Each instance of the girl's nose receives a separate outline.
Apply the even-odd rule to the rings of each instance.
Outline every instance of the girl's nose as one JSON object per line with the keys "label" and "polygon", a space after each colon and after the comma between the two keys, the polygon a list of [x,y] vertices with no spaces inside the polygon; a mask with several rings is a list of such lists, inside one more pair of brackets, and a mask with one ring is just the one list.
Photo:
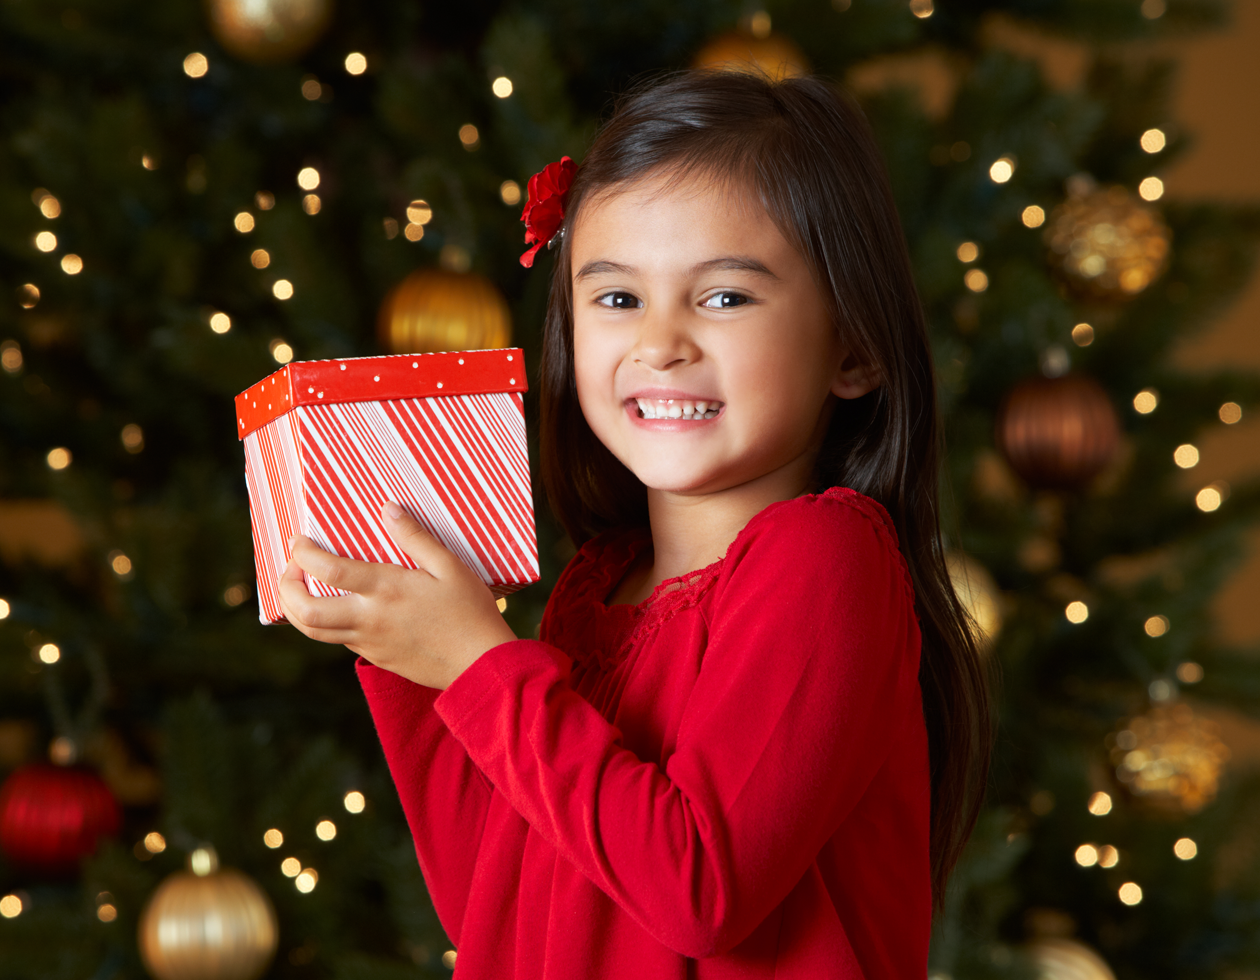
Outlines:
{"label": "girl's nose", "polygon": [[631,355],[633,360],[655,370],[663,370],[692,362],[699,356],[699,349],[686,325],[681,322],[683,318],[679,312],[659,309],[647,311],[640,321],[640,329]]}

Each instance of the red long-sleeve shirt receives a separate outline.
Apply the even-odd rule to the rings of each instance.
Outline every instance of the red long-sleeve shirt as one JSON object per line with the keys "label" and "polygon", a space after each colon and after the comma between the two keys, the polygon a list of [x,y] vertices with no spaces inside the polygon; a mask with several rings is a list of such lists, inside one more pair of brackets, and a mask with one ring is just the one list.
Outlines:
{"label": "red long-sleeve shirt", "polygon": [[517,640],[490,649],[441,693],[360,661],[358,669],[440,921],[458,951],[456,976],[470,980],[550,980],[914,978],[925,976],[930,922],[928,749],[918,679],[920,640],[910,579],[887,514],[875,501],[838,488],[770,505],[748,522],[720,562],[662,585],[638,607],[603,603],[650,538],[644,530],[606,534],[587,543],[565,569],[546,608],[539,641]]}

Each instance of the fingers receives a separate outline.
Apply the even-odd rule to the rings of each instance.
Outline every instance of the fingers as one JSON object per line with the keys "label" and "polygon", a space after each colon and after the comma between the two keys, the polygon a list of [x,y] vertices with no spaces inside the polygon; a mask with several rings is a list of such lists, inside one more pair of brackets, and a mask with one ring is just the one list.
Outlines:
{"label": "fingers", "polygon": [[449,567],[449,563],[453,557],[449,550],[398,504],[392,501],[386,501],[382,508],[382,515],[386,528],[393,539],[417,564],[420,568],[437,577]]}
{"label": "fingers", "polygon": [[302,570],[332,587],[355,593],[369,593],[379,582],[382,566],[378,563],[358,561],[331,554],[316,545],[309,538],[299,534],[291,540],[291,554]]}
{"label": "fingers", "polygon": [[290,561],[278,583],[281,608],[288,620],[301,631],[314,639],[335,643],[348,643],[357,638],[359,596],[315,597],[308,593],[302,578],[302,570],[296,561]]}

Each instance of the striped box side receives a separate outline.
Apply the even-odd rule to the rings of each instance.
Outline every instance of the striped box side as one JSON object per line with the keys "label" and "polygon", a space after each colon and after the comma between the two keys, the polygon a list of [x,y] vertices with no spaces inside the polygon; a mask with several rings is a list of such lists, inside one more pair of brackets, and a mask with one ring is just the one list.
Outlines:
{"label": "striped box side", "polygon": [[[480,576],[496,596],[504,596],[538,579],[539,569],[523,416],[523,397],[518,391],[497,393],[298,406],[291,414],[299,436],[305,505],[303,531],[324,549],[349,557],[416,567],[410,557],[395,545],[379,519],[380,508],[387,498],[399,503]],[[338,594],[326,585],[312,580],[310,585],[314,594]]]}
{"label": "striped box side", "polygon": [[254,548],[260,622],[266,624],[283,620],[277,588],[279,578],[289,560],[288,542],[304,525],[304,500],[301,492],[302,480],[296,430],[291,416],[282,416],[250,433],[244,440],[247,483]]}

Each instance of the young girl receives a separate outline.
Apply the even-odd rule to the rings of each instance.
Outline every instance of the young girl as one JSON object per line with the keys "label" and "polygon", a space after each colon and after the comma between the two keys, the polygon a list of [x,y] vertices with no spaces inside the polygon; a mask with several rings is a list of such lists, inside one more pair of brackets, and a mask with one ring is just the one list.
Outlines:
{"label": "young girl", "polygon": [[[541,368],[542,473],[552,507],[580,549],[557,582],[536,640],[515,639],[482,582],[396,505],[386,504],[387,525],[420,566],[418,570],[339,559],[298,538],[282,586],[286,616],[305,633],[361,653],[358,669],[441,923],[458,950],[457,976],[477,980],[605,978],[914,978],[925,976],[931,914],[974,821],[984,787],[990,738],[988,701],[976,650],[942,562],[937,513],[938,432],[930,356],[907,254],[882,162],[860,111],[821,79],[770,81],[744,74],[682,72],[625,96],[564,193],[571,162],[545,175],[562,181],[544,207],[561,223]],[[354,595],[312,599],[302,587],[301,569]]]}

